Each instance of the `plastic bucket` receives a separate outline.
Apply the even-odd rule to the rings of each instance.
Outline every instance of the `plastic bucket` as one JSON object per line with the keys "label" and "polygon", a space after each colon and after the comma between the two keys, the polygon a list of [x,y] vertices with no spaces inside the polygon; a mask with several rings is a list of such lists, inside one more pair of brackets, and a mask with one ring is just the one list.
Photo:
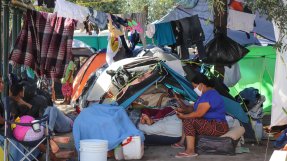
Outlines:
{"label": "plastic bucket", "polygon": [[87,140],[81,140],[80,143],[80,161],[107,161],[108,142],[109,141],[103,140],[99,140],[89,139]]}

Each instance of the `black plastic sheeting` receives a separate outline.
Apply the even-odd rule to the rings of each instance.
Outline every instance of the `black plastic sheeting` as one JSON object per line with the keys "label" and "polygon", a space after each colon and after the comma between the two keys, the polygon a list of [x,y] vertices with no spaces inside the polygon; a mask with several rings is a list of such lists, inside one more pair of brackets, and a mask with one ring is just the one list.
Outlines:
{"label": "black plastic sheeting", "polygon": [[205,63],[217,65],[223,65],[227,66],[231,65],[235,63],[244,57],[249,51],[249,50],[242,46],[238,43],[234,41],[225,35],[220,33],[214,36],[216,37],[210,41],[206,46],[206,58],[203,60]]}

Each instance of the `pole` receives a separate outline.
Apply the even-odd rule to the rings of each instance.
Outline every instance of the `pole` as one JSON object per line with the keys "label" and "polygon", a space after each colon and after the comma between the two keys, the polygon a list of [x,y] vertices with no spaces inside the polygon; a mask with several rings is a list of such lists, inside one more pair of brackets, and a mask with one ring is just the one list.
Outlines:
{"label": "pole", "polygon": [[[3,7],[3,38],[4,42],[3,47],[3,73],[4,87],[3,97],[7,97],[8,95],[8,65],[9,39],[9,2],[11,1],[7,0],[4,0]],[[7,161],[8,159],[8,142],[6,138],[5,137],[4,147],[4,160]],[[5,135],[6,137],[7,131],[7,125],[5,120]],[[5,111],[5,119],[8,119],[6,109]]]}
{"label": "pole", "polygon": [[21,25],[22,15],[23,12],[22,11],[18,9],[17,16],[17,35],[18,35],[21,29]]}
{"label": "pole", "polygon": [[12,8],[11,12],[12,16],[12,39],[10,51],[12,51],[14,47],[14,44],[16,40],[17,36],[17,21],[18,9],[16,8]]}
{"label": "pole", "polygon": [[3,63],[2,58],[3,54],[2,41],[3,40],[2,37],[3,36],[2,31],[2,0],[0,0],[0,27],[1,25],[0,30],[0,72],[2,75],[2,69],[3,71],[2,65],[2,61]]}
{"label": "pole", "polygon": [[[220,8],[219,9],[218,4],[213,4],[214,14],[214,34],[218,33],[222,33],[226,35],[227,35],[227,0],[217,0],[220,2],[217,2],[217,3],[221,2],[223,11],[222,9],[221,11]],[[220,74],[224,76],[225,71],[224,66],[215,65],[215,70],[219,72]],[[224,77],[219,77],[219,79],[222,83],[224,81]]]}

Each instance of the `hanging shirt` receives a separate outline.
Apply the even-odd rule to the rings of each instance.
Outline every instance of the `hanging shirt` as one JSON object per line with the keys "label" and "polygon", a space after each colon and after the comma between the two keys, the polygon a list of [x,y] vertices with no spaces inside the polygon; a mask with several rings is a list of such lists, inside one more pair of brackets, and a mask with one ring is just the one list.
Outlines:
{"label": "hanging shirt", "polygon": [[227,27],[228,28],[232,30],[237,30],[244,31],[248,33],[250,33],[254,28],[254,23],[256,16],[255,14],[251,14],[234,10],[230,9],[228,14],[228,18]]}
{"label": "hanging shirt", "polygon": [[105,28],[107,24],[108,17],[106,13],[99,11],[95,11],[94,9],[93,13],[94,11],[94,15],[89,17],[89,20],[93,23],[97,25],[100,29],[105,29]]}
{"label": "hanging shirt", "polygon": [[85,21],[87,16],[90,14],[89,9],[86,7],[81,6],[68,1],[62,0],[56,0],[56,5],[54,9],[54,12],[57,12],[58,16],[69,18],[75,19],[81,22]]}
{"label": "hanging shirt", "polygon": [[232,65],[230,69],[228,66],[226,66],[224,67],[225,71],[224,76],[224,84],[228,87],[232,87],[237,84],[237,83],[241,78],[240,67],[238,63],[236,63]]}
{"label": "hanging shirt", "polygon": [[155,24],[155,31],[156,29],[154,37],[157,41],[157,44],[161,46],[167,45],[171,45],[176,43],[175,37],[173,33],[172,27],[170,22],[166,22],[168,23],[163,23]]}

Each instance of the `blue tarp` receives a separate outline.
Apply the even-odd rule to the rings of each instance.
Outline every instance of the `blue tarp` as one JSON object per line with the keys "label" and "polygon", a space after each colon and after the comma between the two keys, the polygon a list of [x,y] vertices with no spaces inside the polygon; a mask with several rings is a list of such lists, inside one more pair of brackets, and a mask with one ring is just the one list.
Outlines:
{"label": "blue tarp", "polygon": [[140,136],[143,142],[144,136],[142,132],[136,128],[134,124],[132,123],[123,107],[119,106],[108,105],[96,104],[92,104],[92,105],[84,109],[76,119],[74,123],[73,130],[73,134],[76,148],[79,152],[80,140],[87,139],[95,139],[108,140],[108,149],[111,150],[115,148],[125,139],[130,136]]}

